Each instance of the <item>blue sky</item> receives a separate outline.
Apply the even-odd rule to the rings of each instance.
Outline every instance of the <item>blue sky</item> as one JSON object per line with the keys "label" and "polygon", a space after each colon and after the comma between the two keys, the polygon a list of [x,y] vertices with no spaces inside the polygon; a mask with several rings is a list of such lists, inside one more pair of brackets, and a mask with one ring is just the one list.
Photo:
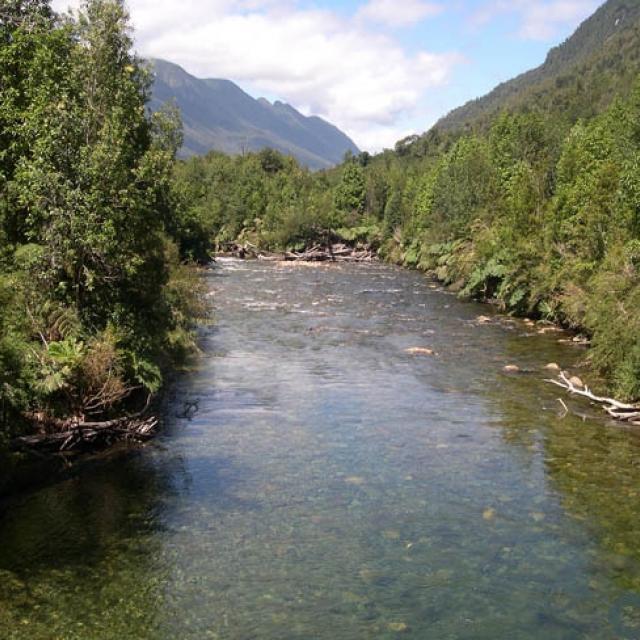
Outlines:
{"label": "blue sky", "polygon": [[[305,113],[323,116],[347,132],[361,148],[376,151],[411,133],[421,133],[450,110],[491,90],[495,85],[543,62],[548,49],[567,38],[602,2],[598,0],[328,0],[131,0],[127,1],[136,33],[136,46],[142,55],[165,58],[177,63],[198,77],[223,77],[235,81],[252,95],[285,100]],[[80,0],[53,0],[54,7],[60,11]]]}

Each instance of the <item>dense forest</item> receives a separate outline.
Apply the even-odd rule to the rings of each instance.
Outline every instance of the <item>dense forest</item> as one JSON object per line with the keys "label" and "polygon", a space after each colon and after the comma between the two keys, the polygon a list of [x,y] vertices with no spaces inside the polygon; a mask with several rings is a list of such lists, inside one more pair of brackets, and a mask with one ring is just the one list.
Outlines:
{"label": "dense forest", "polygon": [[[19,434],[111,417],[140,406],[161,387],[163,373],[195,347],[194,325],[205,310],[193,264],[207,262],[215,250],[238,242],[270,250],[298,249],[335,240],[373,247],[383,259],[431,272],[463,297],[496,301],[504,311],[558,322],[591,338],[590,361],[614,394],[624,399],[640,399],[640,125],[637,15],[626,12],[624,27],[593,44],[600,22],[619,18],[622,0],[610,0],[573,38],[552,53],[547,71],[521,78],[505,100],[473,103],[458,127],[451,123],[399,142],[394,150],[347,156],[339,167],[314,174],[273,149],[231,157],[218,152],[180,162],[174,160],[182,141],[178,114],[170,106],[153,114],[147,109],[151,84],[149,68],[134,54],[126,10],[118,0],[89,0],[76,18],[55,15],[46,0],[11,0],[0,9],[0,391],[0,434],[6,443]],[[589,56],[578,40],[589,38]]]}
{"label": "dense forest", "polygon": [[124,410],[137,410],[161,386],[163,371],[194,347],[193,322],[203,308],[196,277],[182,262],[171,231],[177,227],[171,199],[171,183],[175,154],[181,142],[179,121],[169,108],[150,117],[145,108],[151,79],[145,65],[133,53],[128,17],[120,1],[90,0],[76,18],[54,14],[46,0],[11,0],[0,5],[0,438],[6,443],[18,434],[56,429],[86,421],[100,422]]}

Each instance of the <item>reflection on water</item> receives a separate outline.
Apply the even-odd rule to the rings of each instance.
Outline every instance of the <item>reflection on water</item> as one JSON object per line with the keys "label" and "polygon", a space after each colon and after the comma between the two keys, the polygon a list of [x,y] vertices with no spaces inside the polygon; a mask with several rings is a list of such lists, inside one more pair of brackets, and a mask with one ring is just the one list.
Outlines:
{"label": "reflection on water", "polygon": [[[473,318],[488,311],[435,290],[420,275],[380,266],[304,266],[230,262],[208,276],[217,301],[217,326],[206,338],[198,368],[179,382],[167,409],[167,431],[152,446],[20,499],[0,518],[0,636],[11,638],[217,638],[226,639],[487,638],[638,638],[640,634],[640,452],[638,435],[595,420],[561,415],[557,389],[543,383],[545,364],[553,360],[570,367],[582,354],[559,343],[556,334],[539,335],[518,322],[477,325]],[[526,372],[514,377],[501,373],[505,364],[516,363]],[[410,347],[427,347],[438,355],[408,355]],[[199,409],[191,419],[184,416],[185,401]]]}

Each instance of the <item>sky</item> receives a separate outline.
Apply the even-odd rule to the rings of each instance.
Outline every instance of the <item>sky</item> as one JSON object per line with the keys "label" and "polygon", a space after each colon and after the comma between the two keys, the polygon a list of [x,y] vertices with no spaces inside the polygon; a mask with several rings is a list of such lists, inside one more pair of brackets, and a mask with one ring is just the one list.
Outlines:
{"label": "sky", "polygon": [[[345,131],[361,149],[375,152],[394,145],[397,140],[414,133],[422,133],[452,109],[491,90],[495,85],[542,63],[549,49],[565,40],[604,0],[150,0],[127,0],[135,33],[135,47],[142,56],[161,58],[175,62],[197,77],[231,79],[253,96],[284,100],[305,114],[321,116]],[[53,0],[52,5],[59,12],[78,5],[79,0]]]}

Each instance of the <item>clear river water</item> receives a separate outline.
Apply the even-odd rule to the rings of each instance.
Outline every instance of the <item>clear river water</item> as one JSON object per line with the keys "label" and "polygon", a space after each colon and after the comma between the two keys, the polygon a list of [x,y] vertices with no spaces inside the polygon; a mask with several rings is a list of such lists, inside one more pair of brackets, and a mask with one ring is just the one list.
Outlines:
{"label": "clear river water", "polygon": [[[99,458],[69,476],[13,498],[0,512],[0,639],[352,640],[374,638],[461,639],[640,639],[640,434],[609,423],[582,401],[565,398],[572,412],[566,415],[544,368],[550,361],[574,369],[586,352],[558,340],[566,336],[495,315],[488,307],[458,301],[419,274],[380,265],[311,266],[227,261],[205,276],[215,299],[215,324],[203,332],[202,351],[190,371],[179,376],[165,405],[165,424],[160,436],[148,446]],[[504,374],[506,364],[518,364],[521,374]],[[432,355],[408,353],[415,346],[435,351]],[[492,316],[492,322],[477,322],[480,314]]]}

